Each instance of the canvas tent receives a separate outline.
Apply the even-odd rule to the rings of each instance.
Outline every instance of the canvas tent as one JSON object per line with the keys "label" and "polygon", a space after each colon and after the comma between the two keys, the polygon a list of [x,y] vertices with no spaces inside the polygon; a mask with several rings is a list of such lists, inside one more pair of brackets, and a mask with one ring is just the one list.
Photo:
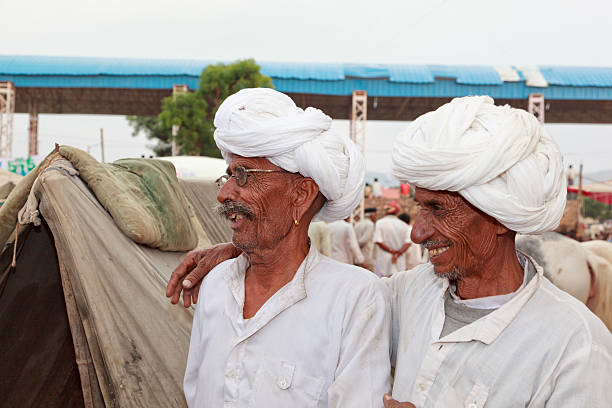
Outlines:
{"label": "canvas tent", "polygon": [[[582,195],[586,196],[601,202],[605,204],[612,205],[612,180],[607,181],[595,183],[582,186]],[[572,186],[568,186],[567,190],[571,193],[578,193],[579,189]]]}
{"label": "canvas tent", "polygon": [[169,161],[174,165],[178,177],[182,179],[207,179],[213,181],[226,172],[227,164],[223,159],[199,156],[172,156],[170,157],[160,157],[161,160]]}
{"label": "canvas tent", "polygon": [[[117,210],[116,204],[124,199],[115,192],[108,197],[109,187],[101,188],[100,174],[92,174],[88,166],[95,165],[84,152],[62,148],[42,162],[31,177],[26,176],[13,191],[0,212],[0,237],[7,241],[0,255],[0,345],[3,361],[0,367],[0,407],[32,406],[57,407],[185,407],[182,385],[191,328],[192,310],[170,304],[165,297],[165,288],[171,272],[187,251],[164,251],[134,241],[130,231],[124,231],[126,220],[120,219],[128,212],[133,218],[126,223],[139,223],[138,211]],[[99,171],[110,173],[114,181],[144,183],[141,189],[130,186],[127,190],[143,202],[148,194],[152,202],[142,207],[148,212],[161,211],[159,218],[170,217],[168,207],[183,215],[183,226],[195,233],[197,247],[228,240],[229,228],[211,211],[217,189],[211,181],[177,180],[172,166],[160,165],[153,159],[134,159],[128,163],[109,165]],[[36,224],[19,224],[16,233],[10,233],[16,224],[11,221],[16,207],[20,209],[19,220]],[[162,224],[150,226],[158,236],[168,235]],[[163,188],[151,187],[150,180],[166,180]],[[156,246],[168,245],[163,238]],[[176,201],[172,195],[183,197]]]}
{"label": "canvas tent", "polygon": [[0,168],[0,205],[2,204],[12,190],[22,177],[22,176],[8,171]]}

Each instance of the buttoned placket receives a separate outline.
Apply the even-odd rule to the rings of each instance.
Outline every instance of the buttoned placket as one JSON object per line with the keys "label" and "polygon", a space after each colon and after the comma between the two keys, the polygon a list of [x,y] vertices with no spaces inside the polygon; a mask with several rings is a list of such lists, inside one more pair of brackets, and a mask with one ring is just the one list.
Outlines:
{"label": "buttoned placket", "polygon": [[[445,317],[444,306],[444,296],[441,296],[437,305],[431,331],[431,342],[428,347],[427,352],[423,360],[412,391],[412,403],[418,406],[424,405],[430,390],[435,380],[440,367],[446,356],[452,347],[452,344],[440,344],[438,340],[443,327]],[[442,293],[446,293],[449,284],[445,279],[442,289]]]}
{"label": "buttoned placket", "polygon": [[[225,374],[224,401],[224,408],[233,407],[240,397],[239,390],[239,385],[244,369],[242,364],[249,338],[254,335],[279,314],[299,301],[306,297],[304,278],[312,259],[317,256],[317,252],[311,251],[296,273],[293,279],[270,298],[251,319],[243,319],[244,299],[245,293],[244,278],[248,262],[243,255],[237,259],[234,270],[229,274],[225,278],[233,296],[227,298],[224,312],[231,323],[236,335],[236,340],[228,357]],[[283,379],[279,379],[278,387],[285,390],[289,385],[282,383]]]}
{"label": "buttoned placket", "polygon": [[[412,403],[418,406],[423,406],[443,361],[453,348],[456,343],[475,341],[480,341],[485,344],[491,344],[500,333],[514,318],[542,284],[543,269],[536,265],[536,276],[517,295],[501,308],[486,316],[449,334],[440,340],[440,337],[445,319],[444,298],[449,288],[449,282],[445,279],[441,291],[441,295],[436,310],[436,315],[433,321],[431,333],[432,339],[422,363],[412,391]],[[532,263],[536,264],[531,258],[524,254]]]}

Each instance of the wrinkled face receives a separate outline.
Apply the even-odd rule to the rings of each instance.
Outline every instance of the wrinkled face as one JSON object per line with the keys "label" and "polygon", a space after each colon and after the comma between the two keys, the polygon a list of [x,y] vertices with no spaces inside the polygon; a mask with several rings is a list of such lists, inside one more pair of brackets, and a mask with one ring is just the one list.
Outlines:
{"label": "wrinkled face", "polygon": [[[301,176],[283,171],[271,173],[256,172],[249,174],[246,184],[242,186],[238,186],[233,176],[222,186],[217,196],[220,205],[217,211],[230,221],[233,232],[232,242],[239,248],[248,253],[255,248],[272,248],[289,232],[293,225],[293,220],[290,208],[291,180]],[[235,155],[228,168],[228,174],[232,175],[235,168],[241,166],[247,169],[280,170],[265,158],[247,158]]]}
{"label": "wrinkled face", "polygon": [[458,280],[478,269],[494,255],[497,235],[498,222],[473,206],[457,193],[445,191],[434,191],[416,187],[415,192],[415,199],[421,208],[412,229],[411,238],[415,243],[423,245],[429,250],[430,260],[437,275],[452,280]]}

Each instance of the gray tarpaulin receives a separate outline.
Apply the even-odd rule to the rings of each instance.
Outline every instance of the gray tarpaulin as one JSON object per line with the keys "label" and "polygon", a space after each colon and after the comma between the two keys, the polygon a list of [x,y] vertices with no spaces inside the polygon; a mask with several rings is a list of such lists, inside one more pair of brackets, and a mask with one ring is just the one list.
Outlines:
{"label": "gray tarpaulin", "polygon": [[215,182],[210,181],[189,179],[191,180],[179,180],[187,199],[191,204],[197,218],[213,244],[232,241],[232,232],[228,221],[220,218],[216,213],[214,209],[218,202],[216,197],[218,189]]}
{"label": "gray tarpaulin", "polygon": [[[30,176],[14,204],[23,203],[19,216],[20,222],[38,224],[44,219],[52,234],[58,261],[42,258],[38,262],[58,262],[66,306],[86,406],[139,407],[185,407],[182,383],[188,350],[193,310],[170,304],[164,293],[171,273],[184,257],[185,252],[163,251],[136,243],[118,227],[116,220],[101,204],[90,185],[85,183],[71,162],[56,154],[45,167]],[[211,182],[200,181],[176,182],[165,191],[185,191],[183,209],[197,237],[198,248],[229,239],[229,227],[212,210],[217,190]],[[151,161],[142,158],[144,163],[131,162],[128,171],[137,172],[144,166],[150,166]],[[163,208],[172,197],[154,194],[153,201]],[[10,281],[13,274],[27,274],[29,270],[19,269],[2,276]],[[112,200],[107,191],[98,188],[97,195],[106,195],[108,200]],[[17,257],[28,257],[27,251],[21,251]]]}
{"label": "gray tarpaulin", "polygon": [[107,406],[134,407],[176,407],[185,406],[182,383],[190,337],[192,310],[170,304],[164,295],[169,275],[185,253],[165,252],[136,244],[118,229],[112,218],[100,204],[79,177],[67,175],[60,171],[48,170],[43,173],[34,193],[40,197],[39,210],[52,231],[59,260],[69,278],[100,388]]}
{"label": "gray tarpaulin", "polygon": [[[9,207],[0,212],[5,222],[0,225],[0,236],[7,236],[13,228],[17,209],[21,223],[31,223],[49,229],[52,237],[46,245],[54,247],[58,259],[39,259],[36,266],[52,261],[57,268],[48,268],[49,273],[61,273],[61,283],[74,349],[85,405],[96,407],[185,407],[182,383],[188,351],[193,310],[170,304],[164,293],[171,273],[187,252],[162,251],[133,241],[116,223],[128,209],[117,207],[108,210],[99,202],[102,196],[107,208],[113,206],[113,178],[127,181],[140,192],[133,196],[164,213],[169,205],[177,206],[175,212],[187,214],[186,225],[190,223],[197,240],[197,248],[229,240],[232,232],[226,222],[214,214],[212,208],[216,200],[216,187],[209,181],[177,181],[165,168],[148,159],[116,162],[111,169],[105,168],[112,176],[107,188],[100,187],[96,174],[87,174],[86,167],[101,169],[94,163],[77,160],[61,148],[15,187]],[[26,268],[1,271],[0,285],[7,284],[10,291],[13,277],[29,274]],[[25,245],[21,241],[16,264],[27,265],[23,260],[34,255],[26,249],[37,245]],[[144,171],[148,180],[162,179],[163,189],[151,189],[144,197],[139,193],[151,186],[149,181],[142,181]],[[16,299],[15,307],[27,307],[30,300],[20,303],[21,293],[15,293],[4,300]],[[149,222],[151,213],[141,218],[135,217],[131,221],[135,223]],[[19,374],[28,376],[28,371],[37,368],[24,365]],[[1,256],[13,256],[10,243]],[[19,235],[24,241],[36,234],[24,234]],[[45,356],[45,350],[38,350],[36,356]],[[176,201],[172,192],[183,198]],[[40,390],[37,398],[45,396]]]}

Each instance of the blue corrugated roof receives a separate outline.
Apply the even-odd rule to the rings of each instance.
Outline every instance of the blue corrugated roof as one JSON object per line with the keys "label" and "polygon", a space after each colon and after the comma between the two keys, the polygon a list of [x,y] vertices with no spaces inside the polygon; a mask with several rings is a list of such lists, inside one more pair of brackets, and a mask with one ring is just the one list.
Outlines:
{"label": "blue corrugated roof", "polygon": [[327,64],[305,63],[291,63],[269,62],[260,62],[261,71],[272,78],[294,79],[311,80],[309,79],[324,80],[343,80],[345,77],[343,64]]}
{"label": "blue corrugated roof", "polygon": [[68,76],[83,75],[164,75],[172,76],[185,75],[199,76],[203,68],[215,61],[180,60],[146,59],[82,57],[20,56],[0,56],[0,74],[29,75],[64,75]]}
{"label": "blue corrugated roof", "polygon": [[546,79],[550,85],[571,86],[585,86],[608,87],[612,87],[612,68],[602,67],[555,67],[545,66],[540,68],[540,71]]}
{"label": "blue corrugated roof", "polygon": [[504,82],[500,78],[498,73],[493,67],[485,66],[453,66],[431,65],[429,67],[432,73],[435,78],[454,78],[458,84],[481,85],[500,85]]}
{"label": "blue corrugated roof", "polygon": [[[532,92],[544,93],[548,99],[579,99],[612,100],[612,68],[576,67],[541,67],[540,71],[550,86],[534,88],[526,86],[521,72],[517,69],[521,82],[503,82],[494,68],[489,66],[407,65],[379,64],[340,64],[260,62],[263,73],[271,77],[276,88],[282,92],[339,95],[350,95],[354,89],[364,89],[372,96],[413,97],[451,97],[476,94],[488,94],[496,98],[525,98]],[[0,56],[0,80],[10,80],[18,87],[84,87],[107,88],[169,89],[175,84],[186,84],[192,89],[197,88],[201,70],[214,61],[73,57],[21,56]]]}
{"label": "blue corrugated roof", "polygon": [[391,82],[408,83],[434,83],[434,77],[429,67],[425,65],[389,65],[390,80]]}

